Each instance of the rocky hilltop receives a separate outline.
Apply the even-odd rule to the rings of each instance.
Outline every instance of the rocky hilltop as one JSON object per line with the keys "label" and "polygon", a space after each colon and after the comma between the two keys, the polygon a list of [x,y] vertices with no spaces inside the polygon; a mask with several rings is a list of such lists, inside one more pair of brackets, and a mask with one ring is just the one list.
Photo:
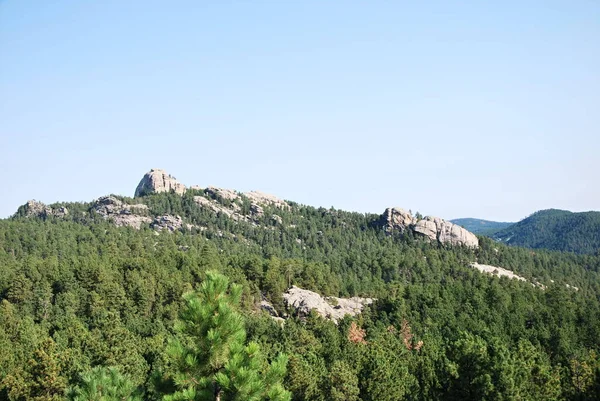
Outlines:
{"label": "rocky hilltop", "polygon": [[[169,232],[194,228],[203,229],[201,223],[190,221],[190,217],[160,213],[152,213],[143,196],[156,193],[172,193],[183,196],[187,191],[193,191],[193,203],[192,207],[217,216],[223,216],[239,224],[248,224],[255,227],[286,230],[282,216],[293,209],[291,204],[275,196],[258,191],[243,192],[211,186],[204,188],[197,186],[187,187],[162,169],[151,169],[142,178],[135,191],[135,199],[128,199],[122,197],[104,196],[92,202],[87,210],[91,213],[99,215],[119,226],[126,226],[138,229],[148,226],[158,231],[165,230]],[[474,234],[459,226],[443,219],[429,216],[418,218],[402,208],[395,207],[386,209],[376,225],[383,228],[389,234],[409,231],[414,235],[444,244],[477,248],[479,241]],[[57,217],[66,218],[69,212],[65,207],[49,206],[37,201],[30,201],[19,209],[22,216],[40,218]],[[295,223],[286,228],[296,228]]]}
{"label": "rocky hilltop", "polygon": [[39,201],[33,200],[29,200],[26,204],[21,207],[21,209],[26,217],[35,217],[46,218],[52,216],[60,217],[64,217],[68,215],[68,209],[65,207],[51,207]]}
{"label": "rocky hilltop", "polygon": [[146,173],[136,188],[134,197],[137,197],[152,193],[170,192],[171,190],[180,195],[186,192],[186,186],[178,182],[175,177],[172,176],[161,169],[151,169],[150,172]]}
{"label": "rocky hilltop", "polygon": [[415,234],[427,238],[432,241],[437,241],[444,244],[459,245],[476,248],[480,245],[478,239],[474,234],[459,226],[450,222],[437,217],[427,216],[421,219],[416,218],[409,212],[401,208],[395,207],[386,209],[381,220],[386,232],[391,233],[395,231],[404,232],[410,230]]}

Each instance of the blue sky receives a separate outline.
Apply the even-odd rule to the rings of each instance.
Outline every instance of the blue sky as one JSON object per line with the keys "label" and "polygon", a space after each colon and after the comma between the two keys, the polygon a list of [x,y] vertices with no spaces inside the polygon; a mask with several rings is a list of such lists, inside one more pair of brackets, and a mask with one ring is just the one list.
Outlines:
{"label": "blue sky", "polygon": [[0,168],[2,172],[0,217],[6,217],[31,198],[49,203],[57,201],[86,201],[111,192],[131,196],[139,180],[151,167],[163,168],[188,185],[217,186],[245,191],[256,189],[310,205],[379,213],[391,205],[445,218],[475,217],[514,222],[539,209],[554,207],[576,211],[600,209],[600,3],[594,0],[465,2],[341,1],[55,1],[0,0]]}

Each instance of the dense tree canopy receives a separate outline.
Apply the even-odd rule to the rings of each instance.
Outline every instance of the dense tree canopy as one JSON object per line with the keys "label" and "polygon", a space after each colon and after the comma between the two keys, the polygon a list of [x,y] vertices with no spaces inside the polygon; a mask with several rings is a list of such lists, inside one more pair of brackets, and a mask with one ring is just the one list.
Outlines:
{"label": "dense tree canopy", "polygon": [[[0,222],[0,400],[54,400],[99,393],[98,383],[115,389],[121,397],[162,400],[194,387],[198,393],[220,382],[223,399],[244,387],[231,373],[247,366],[253,383],[276,383],[284,361],[277,356],[287,354],[288,362],[283,384],[294,400],[406,400],[553,399],[594,400],[600,392],[600,257],[508,247],[483,237],[477,250],[426,242],[409,234],[388,236],[376,223],[378,216],[291,204],[290,210],[264,205],[264,215],[255,224],[239,221],[197,206],[191,190],[183,196],[172,194],[149,195],[135,200],[149,205],[149,214],[178,214],[195,227],[174,232],[118,227],[90,212],[88,204],[64,204],[69,210],[68,217],[25,218],[22,214]],[[337,325],[314,314],[304,318],[284,309],[280,294],[291,284],[332,296],[371,296],[378,300],[355,319],[345,317]],[[544,283],[546,290],[525,282],[483,275],[468,266],[473,261],[505,267],[532,281]],[[282,326],[257,308],[264,297],[289,316]],[[217,311],[224,312],[210,327],[194,323]],[[217,340],[218,327],[229,327],[230,333]],[[277,399],[274,394],[261,394],[259,399]],[[208,341],[222,341],[209,352]],[[211,303],[211,294],[224,294]]]}
{"label": "dense tree canopy", "polygon": [[508,227],[492,233],[485,233],[493,238],[511,245],[533,248],[540,248],[559,251],[593,254],[600,255],[600,212],[595,211],[575,213],[562,210],[550,209],[537,212],[519,222]]}

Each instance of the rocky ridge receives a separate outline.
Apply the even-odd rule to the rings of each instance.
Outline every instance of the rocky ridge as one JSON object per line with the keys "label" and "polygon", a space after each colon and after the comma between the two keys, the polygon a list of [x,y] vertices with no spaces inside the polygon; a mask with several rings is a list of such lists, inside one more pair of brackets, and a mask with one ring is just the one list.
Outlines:
{"label": "rocky ridge", "polygon": [[[209,186],[203,190],[206,196],[198,195],[193,198],[196,204],[201,207],[208,209],[217,214],[221,213],[234,220],[246,222],[256,225],[258,220],[265,215],[264,206],[271,206],[282,209],[289,209],[290,207],[287,202],[272,195],[257,191],[253,191],[242,193],[237,192],[233,190],[220,188]],[[251,202],[246,214],[242,213],[242,206],[245,198]],[[271,216],[272,221],[278,224],[282,224],[282,220],[280,216],[273,214]],[[200,190],[197,186],[195,189]]]}
{"label": "rocky ridge", "polygon": [[[184,226],[181,216],[165,215],[154,217],[148,216],[148,206],[144,204],[128,204],[113,196],[102,196],[92,203],[91,210],[106,219],[111,221],[118,227],[128,226],[139,230],[145,224],[149,224],[150,227],[158,231],[167,230],[171,232],[182,229]],[[187,228],[191,228],[188,224]]]}
{"label": "rocky ridge", "polygon": [[395,207],[386,209],[381,219],[385,229],[389,233],[396,231],[403,232],[410,230],[414,233],[433,241],[437,241],[443,244],[460,245],[475,248],[479,247],[479,242],[476,236],[462,227],[437,217],[427,216],[421,219],[416,218],[409,212],[401,208]]}
{"label": "rocky ridge", "polygon": [[[178,194],[183,195],[188,189],[185,185],[177,181],[176,178],[161,169],[152,169],[146,173],[138,185],[135,191],[134,197],[139,197],[147,194],[168,192],[173,191]],[[276,196],[259,191],[252,191],[241,193],[234,190],[209,186],[204,189],[197,185],[188,188],[192,190],[204,191],[209,196],[215,198],[221,198],[230,201],[240,200],[242,195],[248,198],[254,204],[259,204],[273,206],[288,209],[290,208],[289,204]]]}
{"label": "rocky ridge", "polygon": [[[259,191],[243,192],[211,186],[204,188],[193,186],[188,188],[162,169],[152,169],[142,177],[135,191],[135,197],[142,197],[148,194],[170,192],[181,195],[190,190],[194,191],[193,199],[197,206],[216,214],[221,214],[233,220],[258,226],[262,224],[271,229],[284,224],[282,217],[273,213],[273,208],[284,210],[291,210],[291,204],[275,196]],[[387,208],[380,219],[381,224],[388,233],[410,231],[415,234],[433,241],[451,245],[460,245],[475,248],[479,246],[477,236],[457,225],[437,217],[417,218],[402,208]],[[104,196],[93,202],[90,210],[113,222],[118,226],[127,226],[139,229],[146,224],[157,230],[177,231],[185,227],[194,228],[189,224],[185,224],[181,216],[166,215],[162,216],[151,216],[147,207],[141,198],[138,204],[128,204],[113,196]],[[64,217],[69,213],[66,208],[52,208],[40,202],[30,200],[24,207],[25,215],[42,217],[53,216]]]}

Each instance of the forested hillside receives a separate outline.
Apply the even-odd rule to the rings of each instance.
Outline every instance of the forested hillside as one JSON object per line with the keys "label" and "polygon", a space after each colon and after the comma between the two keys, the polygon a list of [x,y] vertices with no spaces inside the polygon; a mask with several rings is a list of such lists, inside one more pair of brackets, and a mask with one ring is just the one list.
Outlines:
{"label": "forested hillside", "polygon": [[[114,197],[91,203],[62,203],[45,207],[32,203],[19,209],[14,217],[0,222],[0,400],[98,399],[98,383],[114,390],[112,399],[211,399],[332,400],[598,400],[600,385],[600,257],[510,247],[481,236],[478,247],[452,246],[417,236],[410,231],[390,232],[380,225],[381,216],[271,201],[259,204],[247,196],[196,188],[183,192],[147,193],[135,198]],[[358,316],[343,319],[337,324],[314,313],[304,317],[285,307],[281,295],[291,284],[329,296],[366,296],[378,299]],[[525,282],[480,273],[469,266],[473,262],[504,267],[531,281]],[[267,299],[285,320],[283,324],[267,315],[258,305]],[[120,221],[139,226],[115,226]],[[530,283],[541,282],[545,289]]]}
{"label": "forested hillside", "polygon": [[452,223],[459,225],[472,232],[476,234],[490,236],[495,233],[510,226],[515,223],[503,222],[499,222],[480,219],[472,218],[460,218],[451,220]]}
{"label": "forested hillside", "polygon": [[592,254],[600,252],[600,212],[595,211],[575,213],[563,210],[550,209],[537,212],[515,224],[493,234],[492,238],[507,244],[532,248],[540,248],[561,251]]}

